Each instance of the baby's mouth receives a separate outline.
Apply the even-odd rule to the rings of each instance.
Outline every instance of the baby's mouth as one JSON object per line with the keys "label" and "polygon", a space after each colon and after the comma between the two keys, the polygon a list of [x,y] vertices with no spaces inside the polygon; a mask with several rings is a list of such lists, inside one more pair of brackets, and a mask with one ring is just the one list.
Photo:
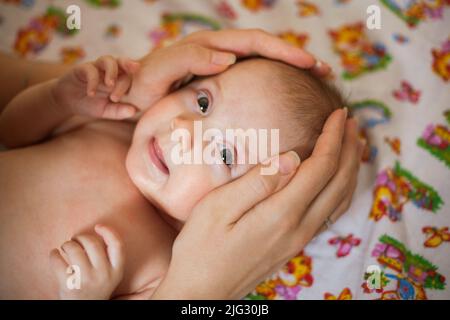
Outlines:
{"label": "baby's mouth", "polygon": [[164,173],[164,174],[169,175],[169,170],[165,161],[163,153],[155,137],[150,138],[149,147],[149,152],[151,161],[153,162],[158,169]]}

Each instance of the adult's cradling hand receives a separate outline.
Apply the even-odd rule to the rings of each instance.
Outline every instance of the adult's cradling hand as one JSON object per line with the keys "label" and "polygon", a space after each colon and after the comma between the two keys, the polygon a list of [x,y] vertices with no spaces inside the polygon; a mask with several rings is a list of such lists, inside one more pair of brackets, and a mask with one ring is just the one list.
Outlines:
{"label": "adult's cradling hand", "polygon": [[167,94],[182,81],[192,75],[206,76],[216,74],[224,71],[231,65],[235,63],[236,58],[257,55],[287,63],[305,69],[312,69],[317,75],[327,75],[331,69],[324,63],[318,61],[310,54],[303,50],[293,46],[285,41],[264,31],[255,29],[241,30],[229,29],[217,31],[201,31],[194,33],[167,47],[157,49],[140,59],[138,71],[134,75],[133,83],[128,96],[124,100],[143,110],[147,109],[158,100]]}
{"label": "adult's cradling hand", "polygon": [[291,152],[281,155],[279,159],[280,169],[277,175],[260,175],[260,166],[255,167],[244,176],[211,192],[196,207],[174,243],[172,260],[166,276],[154,294],[152,299],[240,299],[248,293],[261,281],[281,267],[301,250],[322,229],[327,218],[334,221],[348,209],[355,188],[363,146],[358,140],[356,122],[352,119],[347,120],[346,108],[334,112],[327,121],[311,157],[306,160],[298,167],[300,161],[295,153]]}

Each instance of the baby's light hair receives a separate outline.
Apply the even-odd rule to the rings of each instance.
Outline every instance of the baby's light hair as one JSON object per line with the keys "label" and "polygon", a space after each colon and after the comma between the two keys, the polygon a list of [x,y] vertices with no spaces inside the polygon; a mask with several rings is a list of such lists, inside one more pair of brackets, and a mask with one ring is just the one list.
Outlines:
{"label": "baby's light hair", "polygon": [[276,89],[279,93],[288,118],[287,122],[293,126],[294,132],[298,140],[296,150],[302,159],[309,157],[328,117],[337,109],[345,107],[347,103],[339,90],[330,82],[313,74],[310,70],[301,69],[276,61],[272,61],[279,84]]}

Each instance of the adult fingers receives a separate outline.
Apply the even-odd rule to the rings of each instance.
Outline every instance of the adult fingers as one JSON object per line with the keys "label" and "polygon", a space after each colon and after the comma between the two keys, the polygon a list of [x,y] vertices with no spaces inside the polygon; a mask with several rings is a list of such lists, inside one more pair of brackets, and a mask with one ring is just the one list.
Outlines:
{"label": "adult fingers", "polygon": [[[330,221],[334,224],[349,208],[350,207],[354,192],[354,190],[357,184],[357,175],[355,175],[355,176],[352,180],[352,181],[349,185],[349,189],[345,197],[329,217]],[[319,229],[315,234],[315,236],[316,236],[321,233],[328,229],[329,225],[328,227],[325,222],[323,222]]]}
{"label": "adult fingers", "polygon": [[331,74],[332,69],[331,68],[328,64],[320,60],[316,60],[316,61],[315,65],[311,68],[312,72],[318,76],[323,77],[330,76]]}
{"label": "adult fingers", "polygon": [[284,61],[295,65],[302,68],[310,68],[314,66],[315,60],[313,56],[305,51],[295,47],[283,40],[260,29],[226,29],[228,30],[210,31],[203,31],[192,34],[182,41],[199,44],[220,50],[233,52],[240,56],[245,56],[258,54],[265,57]]}
{"label": "adult fingers", "polygon": [[[346,212],[349,208],[351,204],[353,197],[357,184],[358,178],[358,174],[360,165],[358,165],[351,182],[350,182],[346,197],[344,199],[340,205],[334,211],[330,216],[330,219],[333,223],[337,221],[342,214]],[[363,152],[361,151],[360,155]]]}
{"label": "adult fingers", "polygon": [[278,37],[260,29],[228,29],[217,31],[202,31],[194,33],[182,40],[182,42],[191,43],[195,43],[212,48],[229,52],[233,52],[239,56],[259,55],[276,60],[279,60],[298,67],[307,69],[312,68],[318,75],[325,75],[330,72],[330,67],[325,63],[317,61],[313,55],[302,49],[296,47],[283,40]]}
{"label": "adult fingers", "polygon": [[344,138],[342,150],[339,161],[339,167],[336,173],[324,189],[319,194],[312,203],[303,217],[301,223],[311,227],[317,225],[317,229],[325,221],[338,206],[347,194],[347,191],[351,188],[350,184],[356,174],[359,163],[360,145],[358,138],[357,125],[355,119],[349,119],[346,124],[346,128]]}
{"label": "adult fingers", "polygon": [[152,57],[147,63],[143,62],[142,70],[144,75],[149,70],[153,82],[168,88],[176,81],[185,77],[190,74],[199,75],[210,75],[219,73],[223,71],[229,66],[235,63],[236,59],[234,54],[212,50],[196,44],[189,43],[187,44],[173,46],[158,50],[152,53]]}
{"label": "adult fingers", "polygon": [[[347,211],[351,204],[352,198],[357,185],[357,181],[360,165],[360,160],[364,149],[365,143],[361,142],[358,142],[356,148],[353,143],[353,150],[347,154],[354,153],[354,149],[357,148],[356,154],[353,159],[349,159],[344,157],[348,162],[353,162],[353,166],[347,166],[348,172],[341,174],[341,177],[348,177],[349,182],[345,188],[341,192],[345,194],[345,195],[340,203],[328,217],[331,223],[335,223],[340,217],[342,215]],[[326,218],[326,213],[323,214],[317,213],[317,219],[318,223],[313,224],[320,227],[316,234],[322,232],[328,227],[325,222]],[[309,221],[302,221],[299,227],[299,229],[311,222]],[[318,196],[325,201],[327,201],[326,195],[324,191],[324,194]],[[339,172],[336,176],[336,179],[338,179]],[[314,217],[312,211],[311,212],[311,217]],[[323,219],[322,224],[320,219]],[[330,184],[330,190],[331,188],[331,182]]]}
{"label": "adult fingers", "polygon": [[[338,167],[347,113],[346,109],[334,111],[327,120],[314,148],[312,155],[301,164],[296,174],[287,186],[264,202],[265,207],[274,208],[278,214],[283,214],[283,218],[289,218],[288,221],[299,221],[313,200],[327,184],[331,179],[335,173]],[[262,218],[270,218],[274,211],[268,210],[262,210]]]}
{"label": "adult fingers", "polygon": [[[269,171],[275,170],[269,174],[262,174],[264,169],[261,165],[256,166],[242,177],[217,189],[212,192],[203,200],[209,207],[208,212],[221,212],[221,219],[226,219],[226,222],[231,224],[235,222],[250,209],[258,203],[279,190],[289,182],[300,163],[300,159],[295,151],[291,151],[276,157],[272,158],[272,161],[266,169]],[[222,212],[226,212],[225,216]]]}

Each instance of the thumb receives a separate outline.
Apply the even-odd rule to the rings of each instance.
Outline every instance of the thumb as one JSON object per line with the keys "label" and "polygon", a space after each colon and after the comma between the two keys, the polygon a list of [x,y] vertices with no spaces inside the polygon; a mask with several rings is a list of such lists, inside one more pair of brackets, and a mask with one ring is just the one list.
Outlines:
{"label": "thumb", "polygon": [[122,120],[127,119],[132,117],[137,113],[137,109],[133,105],[119,102],[118,103],[112,102],[108,102],[104,107],[101,117],[101,118],[113,120]]}
{"label": "thumb", "polygon": [[155,52],[154,60],[149,63],[152,69],[152,78],[155,82],[164,85],[167,89],[175,82],[191,74],[196,75],[203,76],[216,74],[221,72],[236,62],[236,56],[232,53],[217,51],[194,44],[186,44],[176,46],[168,47],[166,52]]}
{"label": "thumb", "polygon": [[[294,175],[300,163],[300,159],[297,153],[292,150],[279,156],[271,158],[269,162],[265,162],[255,167],[243,176],[236,180],[211,192],[204,200],[210,201],[221,208],[226,208],[228,212],[217,212],[221,210],[213,210],[225,218],[227,223],[233,223],[240,219],[245,213],[260,202],[281,189],[286,186]],[[264,170],[270,162],[270,167],[276,167],[275,171],[270,170],[265,172],[272,172],[272,174],[264,174]]]}

